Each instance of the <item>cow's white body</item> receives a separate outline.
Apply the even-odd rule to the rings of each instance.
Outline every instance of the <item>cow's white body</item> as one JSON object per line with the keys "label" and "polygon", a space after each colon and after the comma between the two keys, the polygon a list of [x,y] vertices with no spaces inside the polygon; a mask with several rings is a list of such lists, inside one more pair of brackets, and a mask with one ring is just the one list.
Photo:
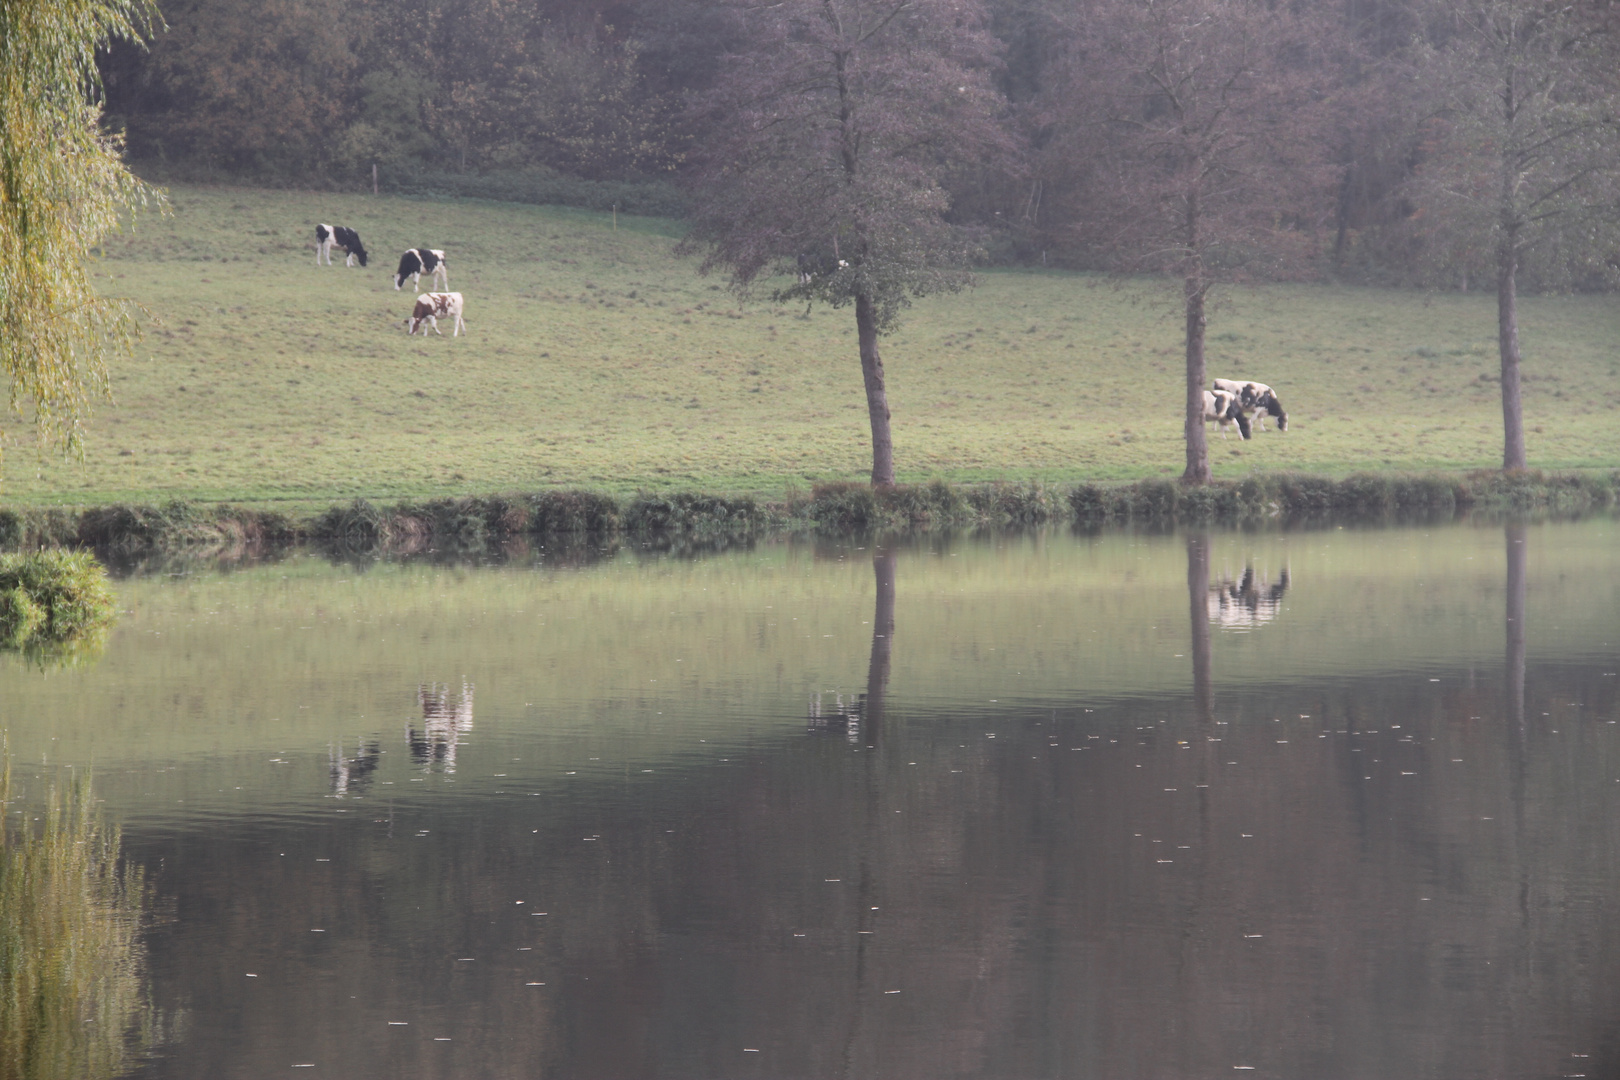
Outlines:
{"label": "cow's white body", "polygon": [[1225,390],[1207,390],[1203,392],[1204,404],[1204,420],[1217,422],[1222,438],[1226,439],[1226,429],[1231,424],[1236,424],[1242,438],[1246,440],[1251,437],[1250,426],[1237,395]]}
{"label": "cow's white body", "polygon": [[425,325],[442,337],[442,332],[437,329],[437,318],[453,318],[453,337],[459,335],[465,328],[463,295],[458,292],[430,292],[416,295],[412,315],[405,320],[410,335],[414,335],[418,328]]}
{"label": "cow's white body", "polygon": [[408,249],[402,254],[395,278],[397,291],[401,289],[405,279],[409,278],[413,285],[413,292],[419,291],[419,278],[424,274],[430,274],[430,289],[436,286],[440,292],[448,289],[447,265],[444,251],[439,249],[414,248]]}
{"label": "cow's white body", "polygon": [[1287,416],[1272,388],[1266,384],[1250,381],[1215,379],[1213,383],[1215,391],[1224,391],[1235,395],[1244,411],[1253,413],[1256,429],[1265,431],[1264,418],[1268,413],[1277,420],[1279,430],[1287,431]]}

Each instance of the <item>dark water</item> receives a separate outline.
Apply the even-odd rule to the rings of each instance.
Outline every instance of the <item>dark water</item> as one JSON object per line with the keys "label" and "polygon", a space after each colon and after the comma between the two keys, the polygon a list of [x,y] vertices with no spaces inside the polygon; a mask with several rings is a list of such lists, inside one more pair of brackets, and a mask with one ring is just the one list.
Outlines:
{"label": "dark water", "polygon": [[67,672],[0,660],[0,699],[24,806],[84,770],[151,887],[143,966],[159,1043],[136,1077],[1436,1077],[1618,1076],[1620,1063],[1620,527],[1596,522],[1415,530],[938,541],[889,549],[788,543],[693,562],[631,554],[570,570],[331,565],[312,556],[239,573],[134,579],[119,584],[123,616],[99,660]]}

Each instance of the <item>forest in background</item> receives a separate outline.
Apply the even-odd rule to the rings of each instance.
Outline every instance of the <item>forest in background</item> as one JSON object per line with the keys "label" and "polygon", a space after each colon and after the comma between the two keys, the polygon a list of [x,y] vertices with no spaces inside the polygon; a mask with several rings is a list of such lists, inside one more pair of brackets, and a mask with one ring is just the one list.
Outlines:
{"label": "forest in background", "polygon": [[[102,57],[108,123],[123,132],[135,167],[157,178],[234,180],[313,189],[367,190],[375,164],[382,190],[563,203],[679,217],[682,180],[723,119],[696,108],[729,54],[745,45],[735,2],[715,0],[163,0],[166,27],[144,48],[120,43]],[[1291,74],[1298,99],[1263,122],[1298,151],[1298,168],[1267,178],[1261,210],[1273,220],[1232,258],[1237,277],[1352,280],[1453,289],[1491,288],[1495,255],[1487,235],[1437,205],[1471,183],[1485,193],[1495,180],[1466,158],[1467,127],[1448,96],[1457,79],[1444,65],[1448,48],[1462,60],[1468,32],[1447,0],[1300,0],[1271,41],[1266,21],[1244,27],[1247,70]],[[1165,152],[1109,113],[1110,103],[1147,74],[1121,67],[1134,27],[1120,15],[1134,7],[1102,0],[984,0],[981,16],[1001,48],[994,76],[1004,137],[995,150],[952,162],[946,179],[952,223],[970,231],[990,262],[1100,269],[1120,265],[1107,240],[1119,193],[1135,183],[1118,162]],[[1620,253],[1607,229],[1567,230],[1528,254],[1520,267],[1520,287],[1592,290],[1613,287]],[[1620,48],[1609,3],[1584,0],[1588,70],[1620,69]],[[1276,101],[1275,76],[1260,96]],[[1555,93],[1570,96],[1568,76]]]}

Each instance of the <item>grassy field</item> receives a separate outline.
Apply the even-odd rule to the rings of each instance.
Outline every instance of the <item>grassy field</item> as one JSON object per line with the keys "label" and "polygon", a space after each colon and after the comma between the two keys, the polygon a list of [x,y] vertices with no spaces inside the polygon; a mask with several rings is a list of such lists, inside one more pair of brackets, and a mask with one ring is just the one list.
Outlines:
{"label": "grassy field", "polygon": [[[693,489],[771,495],[825,480],[865,478],[870,440],[850,312],[739,302],[674,254],[674,224],[546,207],[176,186],[172,219],[143,219],[134,233],[108,243],[106,290],[139,300],[153,315],[136,357],[113,370],[114,400],[96,410],[83,463],[34,455],[26,423],[8,421],[4,500],[15,505],[197,499],[312,506],[359,495],[381,499],[582,486],[617,492]],[[1181,324],[1170,293],[1073,274],[993,271],[971,293],[920,301],[884,346],[901,480],[1041,479],[1051,483],[1180,474]],[[1284,286],[1232,291],[1211,317],[1210,373],[1271,382],[1290,412],[1290,431],[1224,442],[1211,430],[1218,478],[1261,472],[1494,467],[1501,458],[1492,296]],[[1525,404],[1532,467],[1571,468],[1620,465],[1620,306],[1612,296],[1524,300]],[[466,294],[468,335],[408,339],[400,325],[411,303],[390,281],[399,251],[416,244],[447,249],[452,288]],[[368,270],[313,266],[313,226],[318,220],[358,227],[372,255]]]}

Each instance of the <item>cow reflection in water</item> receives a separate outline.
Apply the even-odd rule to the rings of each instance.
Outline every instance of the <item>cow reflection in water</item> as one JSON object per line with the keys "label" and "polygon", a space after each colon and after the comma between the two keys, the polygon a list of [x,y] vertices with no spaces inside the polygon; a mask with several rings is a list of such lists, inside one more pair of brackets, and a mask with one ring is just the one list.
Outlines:
{"label": "cow reflection in water", "polygon": [[349,758],[341,747],[334,746],[329,749],[330,773],[333,795],[338,798],[360,794],[369,783],[379,764],[382,751],[378,742],[373,741],[369,743],[357,742],[355,755]]}
{"label": "cow reflection in water", "polygon": [[429,771],[437,767],[447,774],[455,771],[456,751],[462,736],[473,729],[474,685],[463,681],[459,698],[452,706],[450,685],[434,683],[418,686],[418,702],[423,716],[423,726],[419,733],[413,725],[407,725],[406,735],[412,760]]}
{"label": "cow reflection in water", "polygon": [[1209,584],[1207,600],[1208,616],[1210,622],[1224,629],[1253,629],[1271,621],[1278,615],[1283,598],[1290,584],[1289,570],[1285,567],[1275,583],[1269,583],[1257,576],[1253,566],[1247,566],[1240,580],[1225,578]]}
{"label": "cow reflection in water", "polygon": [[842,735],[851,743],[860,742],[861,722],[866,702],[866,695],[851,695],[846,699],[842,693],[825,694],[818,692],[810,697],[808,718],[810,732],[814,734]]}

